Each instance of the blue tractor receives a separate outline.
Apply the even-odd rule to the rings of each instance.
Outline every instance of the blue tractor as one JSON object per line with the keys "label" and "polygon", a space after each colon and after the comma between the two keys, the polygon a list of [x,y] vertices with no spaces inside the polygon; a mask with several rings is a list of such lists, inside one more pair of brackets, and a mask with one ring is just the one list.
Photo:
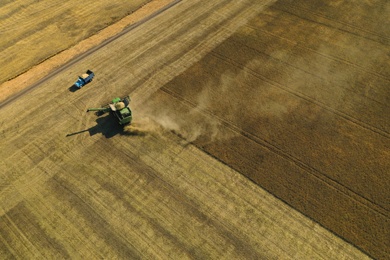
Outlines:
{"label": "blue tractor", "polygon": [[94,77],[94,73],[90,70],[87,70],[86,73],[82,74],[82,76],[79,76],[77,81],[75,82],[73,86],[79,88],[79,89],[88,83],[91,82]]}

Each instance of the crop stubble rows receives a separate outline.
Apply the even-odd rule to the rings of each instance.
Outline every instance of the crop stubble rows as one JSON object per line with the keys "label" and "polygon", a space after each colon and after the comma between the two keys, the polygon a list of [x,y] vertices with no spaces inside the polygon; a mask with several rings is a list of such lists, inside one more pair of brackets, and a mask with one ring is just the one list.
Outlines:
{"label": "crop stubble rows", "polygon": [[[134,137],[127,135],[114,127],[115,121],[105,117],[95,121],[94,115],[84,115],[85,108],[102,104],[114,95],[133,93],[135,116],[152,111],[163,116],[169,115],[180,123],[179,116],[171,114],[178,106],[170,110],[170,104],[180,104],[169,96],[164,104],[159,92],[147,102],[149,96],[165,83],[183,71],[227,37],[252,15],[261,10],[261,4],[255,7],[228,1],[208,1],[207,4],[197,2],[178,5],[177,12],[170,12],[101,50],[48,81],[46,85],[32,91],[1,110],[1,118],[11,118],[2,132],[1,146],[6,148],[0,152],[5,163],[0,164],[2,174],[0,199],[2,210],[1,242],[4,253],[22,256],[46,256],[115,257],[119,256],[144,257],[206,257],[225,256],[230,258],[245,257],[293,257],[298,258],[317,257],[327,254],[331,258],[342,255],[354,259],[364,257],[361,253],[313,222],[304,218],[258,188],[237,173],[190,145],[184,146],[177,137],[168,133]],[[258,145],[245,158],[243,137],[234,133],[225,136],[236,145],[223,148],[244,148],[221,151],[218,156],[221,160],[242,158],[240,173],[258,161]],[[73,76],[87,67],[95,70],[98,76],[93,84],[75,93],[68,92]],[[209,140],[206,133],[204,139],[198,139],[197,145],[209,151],[217,151],[212,142],[201,142]],[[184,91],[198,90],[187,81],[180,82],[180,78],[166,85],[164,91],[179,81]],[[28,214],[33,221],[30,233],[18,227],[29,221],[17,212]],[[184,30],[175,34],[175,22],[190,29],[192,34]],[[268,167],[258,163],[253,171],[258,172]],[[66,134],[86,129],[86,131],[66,138]],[[40,247],[34,247],[32,241],[39,239]],[[202,116],[192,118],[202,125]],[[236,103],[248,100],[237,100],[228,104],[234,107]],[[205,12],[203,21],[195,19]],[[248,134],[248,126],[239,125]],[[192,125],[188,117],[184,124]],[[191,68],[194,75],[202,75]],[[14,107],[25,107],[17,112]],[[215,102],[224,102],[216,97]],[[183,108],[182,115],[189,111]],[[192,82],[202,81],[199,77]],[[181,16],[187,10],[188,16]]]}
{"label": "crop stubble rows", "polygon": [[[273,193],[339,235],[376,257],[384,258],[388,255],[389,217],[388,211],[389,161],[389,106],[387,61],[384,54],[388,49],[388,38],[380,26],[380,16],[377,23],[379,27],[365,30],[337,19],[324,19],[327,13],[338,13],[330,6],[321,11],[316,8],[310,12],[299,4],[279,1],[224,42],[198,63],[163,87],[154,102],[167,105],[181,103],[207,114],[201,122],[207,127],[212,120],[234,132],[229,139],[212,142],[199,140],[195,144]],[[368,6],[364,8],[355,8],[357,12],[376,7]],[[171,112],[171,116],[180,119],[182,115]],[[155,109],[150,113],[159,113]]]}

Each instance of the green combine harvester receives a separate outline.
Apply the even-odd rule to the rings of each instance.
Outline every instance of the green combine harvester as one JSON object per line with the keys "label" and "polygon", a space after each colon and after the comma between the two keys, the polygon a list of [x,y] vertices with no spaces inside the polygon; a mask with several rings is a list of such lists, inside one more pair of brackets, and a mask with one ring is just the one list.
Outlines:
{"label": "green combine harvester", "polygon": [[108,104],[99,108],[89,108],[88,107],[87,112],[92,111],[96,111],[95,115],[100,116],[104,114],[104,113],[111,112],[119,121],[119,125],[124,125],[131,124],[132,118],[132,112],[129,106],[130,100],[130,98],[131,97],[127,96],[123,98],[115,98]]}

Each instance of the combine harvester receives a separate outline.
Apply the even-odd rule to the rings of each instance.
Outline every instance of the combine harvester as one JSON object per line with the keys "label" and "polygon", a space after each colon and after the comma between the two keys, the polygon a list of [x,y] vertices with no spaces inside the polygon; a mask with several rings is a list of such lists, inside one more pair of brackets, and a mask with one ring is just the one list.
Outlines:
{"label": "combine harvester", "polygon": [[132,112],[129,106],[130,100],[130,98],[131,97],[127,96],[123,98],[114,98],[110,103],[99,108],[91,108],[87,109],[87,112],[92,111],[96,111],[95,115],[100,116],[104,114],[104,113],[111,112],[118,120],[120,125],[126,125],[131,124],[132,120]]}

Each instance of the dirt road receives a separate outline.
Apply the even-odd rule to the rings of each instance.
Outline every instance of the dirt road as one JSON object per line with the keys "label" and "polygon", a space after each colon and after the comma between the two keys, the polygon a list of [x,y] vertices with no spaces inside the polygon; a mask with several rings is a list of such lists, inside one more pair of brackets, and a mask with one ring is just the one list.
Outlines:
{"label": "dirt road", "polygon": [[[231,95],[225,95],[232,90],[228,83],[232,76],[222,77],[219,69],[226,64],[226,59],[212,60],[219,54],[230,55],[249,54],[248,50],[231,48],[219,53],[236,36],[245,36],[248,22],[267,23],[265,17],[259,19],[274,1],[254,4],[250,1],[184,1],[65,70],[32,91],[0,109],[0,159],[0,219],[0,249],[2,255],[19,257],[130,258],[249,258],[253,259],[288,258],[302,259],[327,258],[368,259],[363,253],[263,190],[240,174],[257,173],[279,173],[269,165],[280,167],[280,172],[290,173],[291,169],[297,171],[296,162],[284,161],[286,152],[296,146],[285,146],[279,156],[272,153],[272,147],[249,146],[245,139],[253,129],[259,132],[285,129],[271,121],[270,128],[263,130],[259,127],[255,111],[267,112],[267,108],[256,107],[257,102],[244,98],[257,91],[246,87],[247,81]],[[93,114],[85,114],[86,109],[107,103],[112,98],[131,93],[135,122],[148,130],[145,135],[133,135],[118,128],[111,117],[96,118]],[[76,75],[88,68],[97,74],[92,83],[77,91],[70,88]],[[237,118],[228,112],[222,116],[217,108],[229,111],[228,106],[237,106],[241,101],[252,113],[242,113],[243,124],[232,126]],[[236,70],[240,77],[252,79],[237,66],[230,66],[228,70]],[[264,150],[270,151],[273,158],[260,160]],[[307,201],[316,203],[316,196],[307,191]],[[266,188],[277,194],[279,179],[274,178],[274,189]],[[263,185],[259,179],[268,177],[264,174],[250,177]],[[211,104],[208,95],[200,95],[208,91],[215,91]],[[274,144],[276,139],[271,135],[262,141]],[[292,182],[283,189],[292,192],[296,183]],[[280,101],[268,103],[273,112]],[[160,125],[147,120],[147,116],[153,117]],[[226,86],[225,93],[217,88]],[[304,114],[297,110],[297,117]],[[309,156],[316,163],[320,162]]]}

